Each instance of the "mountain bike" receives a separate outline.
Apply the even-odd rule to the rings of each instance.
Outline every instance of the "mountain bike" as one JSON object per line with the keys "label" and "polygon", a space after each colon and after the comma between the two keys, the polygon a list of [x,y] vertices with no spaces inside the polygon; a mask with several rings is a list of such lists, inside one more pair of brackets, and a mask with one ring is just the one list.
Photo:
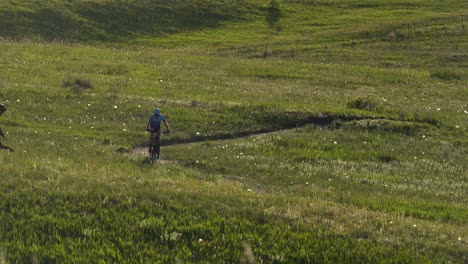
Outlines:
{"label": "mountain bike", "polygon": [[[152,163],[157,159],[159,159],[160,153],[160,149],[161,143],[160,141],[161,131],[153,131],[155,132],[151,132],[149,150],[148,148],[149,158]],[[163,132],[163,134],[167,134],[170,132]]]}

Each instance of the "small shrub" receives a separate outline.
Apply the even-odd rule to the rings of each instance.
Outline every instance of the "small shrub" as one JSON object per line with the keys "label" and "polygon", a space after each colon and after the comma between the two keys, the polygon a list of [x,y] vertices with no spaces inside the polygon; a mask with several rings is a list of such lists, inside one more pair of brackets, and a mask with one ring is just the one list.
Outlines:
{"label": "small shrub", "polygon": [[79,94],[86,90],[88,90],[92,88],[92,85],[90,81],[86,79],[80,78],[76,77],[78,78],[67,78],[63,80],[62,87],[67,88],[71,91],[77,94]]}
{"label": "small shrub", "polygon": [[360,97],[358,97],[352,100],[347,103],[347,107],[350,108],[363,110],[375,112],[380,112],[381,110],[381,106],[377,105],[379,104],[371,98],[369,97],[364,98]]}
{"label": "small shrub", "polygon": [[399,113],[398,113],[401,120],[404,120],[406,116],[405,112],[402,110],[400,110]]}

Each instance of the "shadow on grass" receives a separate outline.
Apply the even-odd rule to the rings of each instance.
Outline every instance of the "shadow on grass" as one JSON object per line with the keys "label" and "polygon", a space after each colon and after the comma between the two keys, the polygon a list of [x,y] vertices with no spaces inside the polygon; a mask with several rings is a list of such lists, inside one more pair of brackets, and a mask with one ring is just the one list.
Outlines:
{"label": "shadow on grass", "polygon": [[180,1],[156,1],[143,2],[119,1],[80,1],[57,4],[46,1],[39,3],[15,3],[0,11],[0,36],[16,39],[29,38],[35,38],[48,41],[60,40],[73,42],[78,41],[113,41],[124,40],[132,36],[153,35],[158,35],[210,27],[217,27],[222,21],[240,19],[248,10],[248,6],[236,3],[227,3]]}

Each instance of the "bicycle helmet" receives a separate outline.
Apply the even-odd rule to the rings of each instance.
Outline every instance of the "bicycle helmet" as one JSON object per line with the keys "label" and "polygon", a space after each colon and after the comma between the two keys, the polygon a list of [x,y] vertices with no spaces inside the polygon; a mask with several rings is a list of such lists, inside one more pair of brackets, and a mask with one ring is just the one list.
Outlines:
{"label": "bicycle helmet", "polygon": [[154,109],[153,113],[157,115],[161,113],[159,112],[161,112],[159,108],[155,108],[157,109]]}

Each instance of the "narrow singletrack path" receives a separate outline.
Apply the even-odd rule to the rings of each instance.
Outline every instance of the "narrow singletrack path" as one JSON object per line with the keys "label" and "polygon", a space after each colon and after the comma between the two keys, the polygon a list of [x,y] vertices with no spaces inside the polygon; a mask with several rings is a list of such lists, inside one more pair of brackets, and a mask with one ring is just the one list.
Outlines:
{"label": "narrow singletrack path", "polygon": [[[314,120],[308,120],[311,122],[303,123],[297,123],[296,126],[286,127],[282,129],[268,130],[269,129],[254,131],[248,131],[238,132],[231,134],[222,134],[203,137],[190,138],[181,140],[165,140],[161,142],[161,148],[176,145],[187,145],[201,142],[209,140],[210,141],[232,140],[234,139],[245,138],[253,136],[264,136],[287,131],[291,131],[309,126],[317,128],[338,129],[341,127],[335,125],[335,121],[341,121],[345,122],[363,120],[378,120],[394,122],[426,123],[425,122],[411,121],[403,121],[386,118],[358,117],[360,116],[348,117],[334,117],[325,115],[317,118]],[[135,154],[148,156],[148,146],[138,146],[131,151]]]}

